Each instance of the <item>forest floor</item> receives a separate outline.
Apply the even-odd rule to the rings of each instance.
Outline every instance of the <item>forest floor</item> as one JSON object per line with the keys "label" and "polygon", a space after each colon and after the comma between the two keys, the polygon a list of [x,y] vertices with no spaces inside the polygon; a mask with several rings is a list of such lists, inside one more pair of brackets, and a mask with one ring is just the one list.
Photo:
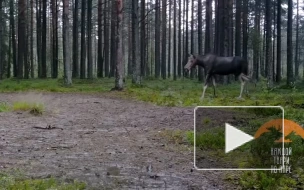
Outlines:
{"label": "forest floor", "polygon": [[[99,189],[221,189],[231,189],[236,188],[225,180],[226,172],[197,171],[193,167],[193,147],[184,141],[182,136],[170,134],[170,131],[191,131],[193,127],[193,107],[163,107],[128,99],[115,98],[111,93],[96,94],[62,93],[38,93],[24,92],[22,93],[1,93],[1,101],[10,104],[17,101],[39,102],[44,104],[45,110],[42,116],[34,116],[27,112],[16,111],[0,113],[0,147],[1,151],[0,170],[6,170],[18,169],[28,176],[34,178],[47,178],[51,176],[68,181],[76,180],[86,182],[89,187]],[[223,116],[221,112],[221,116],[214,114],[218,123]]]}
{"label": "forest floor", "polygon": [[[302,138],[296,141],[292,159],[294,165],[292,174],[286,175],[278,175],[265,171],[258,171],[240,172],[198,171],[193,168],[193,107],[198,106],[251,106],[256,105],[281,106],[285,109],[284,118],[297,122],[300,126],[304,126],[304,101],[303,97],[304,83],[299,81],[292,87],[287,86],[283,83],[277,85],[273,88],[268,88],[266,79],[261,79],[257,85],[249,84],[249,95],[244,95],[243,99],[235,98],[239,95],[240,85],[237,81],[227,85],[218,85],[215,98],[212,88],[208,88],[203,102],[199,100],[202,92],[202,83],[195,80],[181,79],[176,81],[149,79],[139,86],[133,85],[127,80],[125,91],[119,92],[109,92],[114,85],[114,79],[74,80],[72,87],[63,87],[62,80],[46,79],[33,79],[20,81],[13,79],[7,79],[0,82],[0,189],[4,186],[9,188],[8,179],[16,190],[33,181],[22,181],[16,185],[14,180],[7,178],[6,174],[17,175],[16,181],[21,176],[33,178],[35,184],[41,187],[39,179],[48,179],[53,176],[75,186],[68,188],[59,188],[51,186],[55,189],[63,189],[67,190],[82,189],[82,185],[74,182],[74,180],[86,182],[90,188],[103,189],[237,189],[272,189],[280,187],[287,189],[304,189],[304,172],[303,168],[304,148]],[[204,139],[195,150],[205,147],[210,151],[201,150],[207,159],[199,159],[200,164],[209,166],[208,159],[212,161],[209,165],[217,164],[213,160],[235,163],[242,160],[243,156],[223,158],[217,149],[225,143],[218,140],[219,134],[216,128],[209,131],[202,131],[196,140]],[[204,113],[203,124],[217,125],[227,121],[242,122],[248,123],[249,119],[237,117],[236,121],[234,114],[222,112],[215,113]],[[264,124],[260,119],[250,120],[252,124]],[[50,188],[49,181],[43,182],[45,188],[35,188],[40,189]],[[38,111],[43,111],[43,115],[33,116]],[[33,109],[25,103],[33,103]],[[243,155],[248,153],[241,150],[239,154]]]}

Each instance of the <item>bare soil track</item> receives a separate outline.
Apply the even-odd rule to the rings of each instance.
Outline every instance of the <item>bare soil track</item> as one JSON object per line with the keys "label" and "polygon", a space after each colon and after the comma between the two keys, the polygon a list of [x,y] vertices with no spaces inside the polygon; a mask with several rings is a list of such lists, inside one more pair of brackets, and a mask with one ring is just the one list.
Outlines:
{"label": "bare soil track", "polygon": [[[193,108],[177,108],[161,107],[131,100],[124,100],[103,95],[45,93],[39,96],[46,106],[46,113],[42,116],[34,116],[28,113],[20,112],[12,112],[0,113],[0,170],[20,168],[29,176],[37,178],[43,178],[51,176],[67,180],[77,180],[86,182],[90,188],[101,189],[214,189],[229,189],[234,188],[223,180],[224,174],[220,172],[205,172],[193,170],[193,151],[184,145],[177,145],[169,143],[159,135],[159,131],[168,130],[193,130]],[[0,94],[0,101],[11,102],[27,94]],[[184,148],[179,148],[175,146],[184,146]]]}

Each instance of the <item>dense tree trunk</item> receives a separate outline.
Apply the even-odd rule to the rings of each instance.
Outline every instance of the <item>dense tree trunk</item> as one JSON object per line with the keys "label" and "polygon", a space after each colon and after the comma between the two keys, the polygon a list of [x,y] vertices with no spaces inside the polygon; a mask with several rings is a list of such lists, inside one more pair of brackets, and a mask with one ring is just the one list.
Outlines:
{"label": "dense tree trunk", "polygon": [[114,1],[110,1],[112,2],[111,7],[111,34],[110,38],[111,42],[111,46],[110,63],[110,73],[108,77],[114,77],[115,72],[116,60],[116,49],[117,51],[116,43],[116,39],[115,35],[116,31],[117,18],[116,9],[116,2]]}
{"label": "dense tree trunk", "polygon": [[166,28],[167,30],[166,12],[167,4],[166,6],[167,1],[166,0],[162,0],[162,52],[161,64],[162,78],[165,79],[166,79],[166,65],[167,47],[166,45],[167,41],[167,36],[166,38],[167,33]]}
{"label": "dense tree trunk", "polygon": [[115,79],[116,77],[115,84],[115,88],[118,90],[122,90],[124,86],[124,69],[122,48],[122,44],[123,38],[122,33],[123,29],[122,25],[123,13],[122,15],[123,8],[123,4],[122,0],[116,0],[117,12],[117,20],[116,39],[117,54],[116,65],[116,74]]}
{"label": "dense tree trunk", "polygon": [[10,0],[10,23],[11,33],[12,49],[12,53],[13,69],[13,76],[16,77],[17,77],[18,70],[17,67],[17,55],[16,42],[15,29],[15,25],[14,8],[14,0]]}
{"label": "dense tree trunk", "polygon": [[30,32],[31,30],[30,35],[30,66],[31,74],[31,78],[34,78],[34,36],[33,38],[34,32],[33,33],[34,29],[34,0],[30,0],[31,12],[31,19]]}
{"label": "dense tree trunk", "polygon": [[173,7],[174,13],[174,17],[173,15],[174,19],[173,30],[174,30],[173,35],[173,79],[176,80],[177,78],[177,72],[176,74],[177,68],[177,52],[176,45],[177,47],[176,39],[177,35],[176,30],[177,25],[176,24],[176,15],[177,17],[176,10],[177,12],[176,7],[176,0],[173,0],[174,9]]}
{"label": "dense tree trunk", "polygon": [[[186,5],[185,3],[186,8],[185,11],[186,19],[185,34],[185,41],[184,45],[185,47],[184,58],[186,58],[186,60],[184,62],[183,68],[185,65],[186,63],[187,65],[187,60],[189,52],[189,42],[188,44],[189,38],[188,26],[189,24],[188,25],[189,19],[189,14],[188,16],[189,10],[189,1],[187,0],[185,1]],[[184,73],[186,74],[186,77],[188,77],[188,73]],[[169,26],[171,26],[170,24]]]}
{"label": "dense tree trunk", "polygon": [[132,0],[132,49],[133,67],[133,72],[132,83],[137,84],[141,84],[141,78],[140,57],[139,52],[140,54],[138,47],[140,47],[139,44],[139,34],[138,15],[138,0]]}
{"label": "dense tree trunk", "polygon": [[205,54],[210,53],[211,53],[211,40],[212,32],[211,34],[212,20],[212,0],[206,0],[206,5],[205,22],[206,23],[205,30]]}
{"label": "dense tree trunk", "polygon": [[240,56],[241,54],[241,14],[242,4],[242,0],[236,3],[236,8],[235,29],[236,27],[235,32],[235,56]]}
{"label": "dense tree trunk", "polygon": [[272,36],[271,25],[271,17],[270,8],[271,10],[270,3],[271,3],[270,1],[266,1],[266,6],[265,4],[266,11],[265,15],[266,21],[266,62],[265,62],[267,65],[267,73],[268,87],[271,88],[273,87],[273,76],[272,68],[273,70],[272,64],[273,64],[272,60],[271,47],[272,42],[271,41]]}
{"label": "dense tree trunk", "polygon": [[[37,40],[36,38],[37,43],[37,47],[41,47],[42,37],[42,24],[41,20],[42,10],[41,5],[42,7],[42,0],[36,0],[36,30]],[[38,77],[41,78],[42,72],[42,58],[41,60],[42,54],[42,48],[36,48],[37,50],[38,69]]]}
{"label": "dense tree trunk", "polygon": [[52,64],[52,78],[57,78],[58,76],[58,41],[58,18],[57,11],[58,13],[57,6],[57,0],[52,0],[52,30],[53,28],[52,35],[52,51],[53,55]]}
{"label": "dense tree trunk", "polygon": [[178,56],[177,54],[178,58],[178,77],[181,77],[182,71],[182,49],[181,51],[182,45],[181,46],[182,40],[182,28],[181,30],[182,21],[181,16],[182,18],[182,11],[181,0],[179,0],[179,12],[178,16],[179,20],[178,25]]}
{"label": "dense tree trunk", "polygon": [[[202,33],[203,33],[202,30],[202,0],[198,0],[198,51],[199,55],[202,55],[203,53],[203,46],[202,42],[203,44]],[[203,81],[203,71],[201,67],[198,67],[198,79],[199,81]]]}
{"label": "dense tree trunk", "polygon": [[92,0],[87,0],[87,19],[87,54],[88,72],[88,77],[89,79],[93,79],[93,68],[92,45]]}
{"label": "dense tree trunk", "polygon": [[26,19],[26,1],[24,0],[19,0],[18,3],[18,42],[18,78],[21,79],[23,78],[24,56],[25,44],[25,39]]}
{"label": "dense tree trunk", "polygon": [[281,81],[281,14],[282,10],[281,5],[281,0],[277,0],[277,58],[276,75],[276,81],[279,82]]}
{"label": "dense tree trunk", "polygon": [[102,78],[103,76],[103,58],[102,41],[102,3],[103,5],[102,0],[98,0],[98,47],[97,54],[98,58],[97,63],[97,77]]}
{"label": "dense tree trunk", "polygon": [[109,75],[109,68],[110,62],[109,64],[110,59],[109,54],[109,21],[108,23],[109,17],[109,13],[108,15],[109,9],[109,1],[105,0],[104,11],[104,47],[105,47],[104,51],[104,55],[105,71],[105,76],[108,77]]}
{"label": "dense tree trunk", "polygon": [[287,30],[287,85],[293,85],[294,80],[293,77],[293,55],[292,34],[292,28],[293,4],[293,0],[288,0],[288,13]]}
{"label": "dense tree trunk", "polygon": [[3,55],[2,50],[3,52],[2,48],[4,44],[3,41],[3,29],[4,25],[2,16],[3,10],[2,11],[3,7],[3,0],[0,0],[0,61],[1,59],[0,64],[0,80],[2,79],[4,72],[4,64],[3,60],[4,60],[2,56]]}
{"label": "dense tree trunk", "polygon": [[171,33],[172,29],[171,27],[172,7],[172,1],[170,1],[169,4],[169,24],[170,28],[169,26],[168,46],[168,65],[167,70],[168,78],[172,77],[171,76]]}
{"label": "dense tree trunk", "polygon": [[245,59],[247,59],[248,53],[247,54],[248,46],[248,0],[243,0],[243,22],[242,26],[243,30],[243,47],[242,45],[243,49],[242,54]]}
{"label": "dense tree trunk", "polygon": [[141,29],[140,36],[140,52],[141,59],[140,57],[141,67],[141,75],[144,76],[146,75],[146,34],[145,30],[146,26],[145,11],[145,5],[146,1],[145,0],[141,0],[141,6],[140,11],[141,9],[141,14],[140,31]]}
{"label": "dense tree trunk", "polygon": [[86,77],[86,48],[85,31],[85,22],[86,18],[85,14],[86,6],[86,0],[82,0],[81,15],[81,50],[80,69],[81,67],[80,73],[80,77],[81,79],[85,79]]}
{"label": "dense tree trunk", "polygon": [[70,52],[69,45],[70,47],[69,32],[69,0],[63,0],[63,53],[64,71],[64,81],[65,85],[69,86],[72,85],[72,80],[71,65]]}
{"label": "dense tree trunk", "polygon": [[253,79],[256,81],[260,80],[259,79],[259,66],[260,48],[260,40],[261,42],[260,35],[260,16],[261,0],[256,0],[255,3],[255,11],[254,24],[254,28],[253,45]]}
{"label": "dense tree trunk", "polygon": [[42,0],[43,4],[42,3],[43,8],[42,13],[42,43],[41,50],[42,48],[41,58],[42,68],[41,66],[42,71],[41,74],[41,78],[45,78],[47,77],[47,73],[46,56],[46,52],[47,44],[46,46],[47,40],[47,16],[46,18],[47,10],[47,0]]}
{"label": "dense tree trunk", "polygon": [[297,10],[296,25],[296,40],[295,55],[295,79],[298,79],[299,75],[299,61],[298,57],[299,51],[299,0],[297,0]]}
{"label": "dense tree trunk", "polygon": [[156,0],[155,5],[156,6],[155,9],[155,78],[158,78],[160,75],[160,60],[161,62],[160,55],[160,36],[161,38],[160,31],[160,0]]}
{"label": "dense tree trunk", "polygon": [[77,0],[75,0],[74,5],[74,10],[73,27],[73,66],[72,77],[74,78],[78,78],[79,76],[79,53],[78,48],[79,44],[78,40],[79,42],[78,36],[79,38],[78,31],[78,13],[79,1]]}
{"label": "dense tree trunk", "polygon": [[[192,0],[191,15],[191,43],[190,41],[191,45],[190,43],[191,51],[190,49],[191,54],[194,54],[194,0]],[[191,68],[190,74],[190,78],[193,79],[194,77],[195,72],[195,68],[193,68],[192,70]]]}

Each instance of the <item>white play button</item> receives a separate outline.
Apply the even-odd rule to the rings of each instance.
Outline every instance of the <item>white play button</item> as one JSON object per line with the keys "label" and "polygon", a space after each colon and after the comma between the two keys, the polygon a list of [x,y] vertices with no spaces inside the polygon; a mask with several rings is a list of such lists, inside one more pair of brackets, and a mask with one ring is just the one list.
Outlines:
{"label": "white play button", "polygon": [[225,123],[225,153],[227,153],[244,144],[254,139],[254,137],[245,133],[238,129],[234,127],[227,123]]}

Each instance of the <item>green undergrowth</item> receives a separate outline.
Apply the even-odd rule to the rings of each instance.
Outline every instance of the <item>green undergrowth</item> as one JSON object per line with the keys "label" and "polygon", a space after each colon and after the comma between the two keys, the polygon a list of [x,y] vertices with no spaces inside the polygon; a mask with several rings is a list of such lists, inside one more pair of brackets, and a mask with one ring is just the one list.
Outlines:
{"label": "green undergrowth", "polygon": [[7,190],[83,190],[86,188],[86,184],[81,182],[76,181],[68,182],[68,183],[54,178],[40,179],[29,179],[22,176],[6,174],[7,173],[0,173],[0,189]]}
{"label": "green undergrowth", "polygon": [[45,106],[43,103],[35,102],[20,101],[16,101],[11,104],[7,103],[0,103],[0,112],[7,112],[16,111],[29,112],[30,114],[38,116],[43,114],[45,110]]}

